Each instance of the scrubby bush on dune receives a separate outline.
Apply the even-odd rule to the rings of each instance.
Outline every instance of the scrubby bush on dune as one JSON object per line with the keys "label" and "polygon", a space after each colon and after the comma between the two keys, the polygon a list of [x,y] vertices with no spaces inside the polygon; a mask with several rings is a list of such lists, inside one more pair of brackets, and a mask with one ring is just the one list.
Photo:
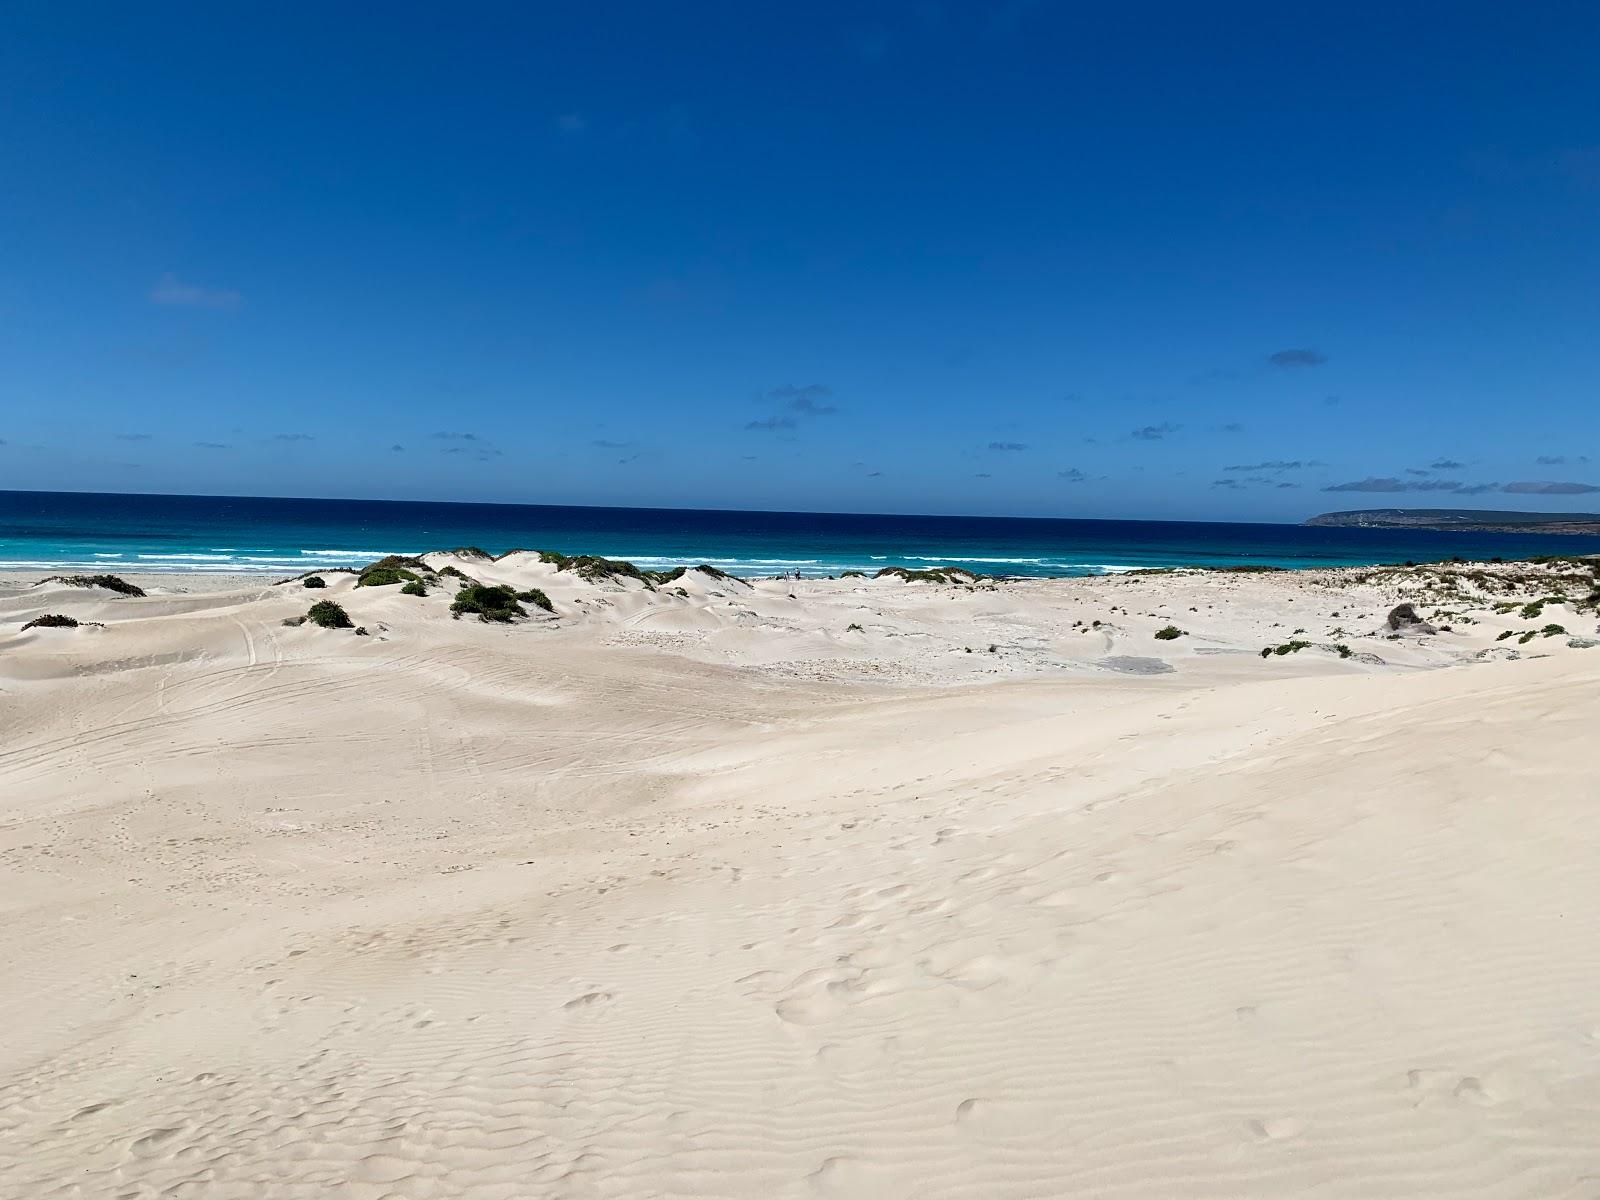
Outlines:
{"label": "scrubby bush on dune", "polygon": [[1275,655],[1284,656],[1298,652],[1311,646],[1311,642],[1295,639],[1274,647],[1265,647],[1260,653],[1263,658]]}
{"label": "scrubby bush on dune", "polygon": [[324,579],[316,575],[312,575],[305,578],[302,582],[302,586],[309,589],[321,589],[326,587],[326,583]]}
{"label": "scrubby bush on dune", "polygon": [[465,584],[472,585],[476,585],[477,581],[452,565],[448,565],[440,569],[439,575],[452,577],[461,580]]}
{"label": "scrubby bush on dune", "polygon": [[465,614],[476,614],[482,622],[509,622],[516,617],[524,617],[528,614],[518,601],[518,595],[509,587],[470,584],[460,589],[451,605],[452,616],[458,619]]}
{"label": "scrubby bush on dune", "polygon": [[840,579],[851,578],[866,578],[866,573],[859,570],[846,570],[840,574]]}
{"label": "scrubby bush on dune", "polygon": [[138,586],[112,574],[98,574],[94,575],[59,575],[51,576],[39,581],[41,584],[55,582],[79,588],[89,588],[96,587],[111,591],[124,596],[141,597],[147,596],[145,591]]}
{"label": "scrubby bush on dune", "polygon": [[419,576],[413,572],[404,568],[372,567],[363,571],[357,579],[356,587],[367,587],[388,586],[402,583],[419,582]]}
{"label": "scrubby bush on dune", "polygon": [[400,590],[402,594],[421,597],[428,594],[425,586],[423,582],[419,580],[414,580],[405,584]]}
{"label": "scrubby bush on dune", "polygon": [[645,573],[634,564],[623,560],[611,560],[597,555],[580,555],[564,559],[558,566],[559,571],[572,571],[587,582],[599,582],[620,578],[630,578],[646,583],[650,582]]}
{"label": "scrubby bush on dune", "polygon": [[516,593],[516,599],[532,604],[541,609],[548,612],[554,612],[553,604],[541,589],[531,588]]}
{"label": "scrubby bush on dune", "polygon": [[312,605],[306,615],[306,621],[323,628],[349,628],[354,625],[344,608],[333,600],[322,600]]}
{"label": "scrubby bush on dune", "polygon": [[942,584],[960,584],[974,582],[983,577],[963,569],[951,567],[937,567],[925,569],[911,569],[896,566],[880,569],[873,577],[874,579],[891,578],[898,578],[906,582],[928,582]]}
{"label": "scrubby bush on dune", "polygon": [[493,556],[481,548],[472,546],[454,548],[447,552],[455,556],[488,560],[493,560]]}
{"label": "scrubby bush on dune", "polygon": [[31,628],[77,628],[81,623],[72,617],[59,614],[44,614],[29,621],[21,627],[24,631]]}
{"label": "scrubby bush on dune", "polygon": [[1157,631],[1154,635],[1155,640],[1174,640],[1184,635],[1184,632],[1175,626],[1170,625]]}

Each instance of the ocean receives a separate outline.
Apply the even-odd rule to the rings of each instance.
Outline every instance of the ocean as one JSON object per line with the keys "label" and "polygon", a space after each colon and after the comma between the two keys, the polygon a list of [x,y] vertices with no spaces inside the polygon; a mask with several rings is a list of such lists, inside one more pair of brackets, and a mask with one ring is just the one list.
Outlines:
{"label": "ocean", "polygon": [[1267,565],[1292,568],[1545,554],[1600,553],[1600,538],[1228,523],[794,513],[318,499],[98,494],[0,491],[0,570],[56,570],[126,572],[256,572],[273,575],[362,564],[383,555],[476,545],[496,555],[517,547],[620,557],[650,569],[707,562],[736,574],[820,576],[894,566],[959,565],[982,573],[1021,576],[1096,575],[1143,567]]}

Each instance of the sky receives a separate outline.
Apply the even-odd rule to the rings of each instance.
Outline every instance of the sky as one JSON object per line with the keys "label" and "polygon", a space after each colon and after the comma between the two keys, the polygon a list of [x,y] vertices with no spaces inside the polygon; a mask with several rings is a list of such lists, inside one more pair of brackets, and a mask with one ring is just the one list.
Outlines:
{"label": "sky", "polygon": [[1337,509],[1395,506],[1600,511],[1600,8],[1591,3],[1112,4],[986,3],[140,4],[13,0],[0,8],[0,488],[837,511],[1287,521]]}

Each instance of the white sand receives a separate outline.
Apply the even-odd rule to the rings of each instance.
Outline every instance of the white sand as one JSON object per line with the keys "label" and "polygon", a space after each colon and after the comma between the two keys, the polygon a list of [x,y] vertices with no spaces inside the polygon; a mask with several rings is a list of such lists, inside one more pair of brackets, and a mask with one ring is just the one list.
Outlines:
{"label": "white sand", "polygon": [[[694,574],[667,589],[589,582],[524,557],[456,564],[481,579],[545,588],[559,613],[504,627],[449,619],[449,588],[419,599],[329,573],[329,589],[149,577],[150,598],[0,581],[0,1029],[0,1196],[109,1198],[936,1197],[1578,1197],[1598,1194],[1600,1110],[1600,650],[1585,587],[1499,568],[1450,588],[1427,574],[1179,575],[954,587],[881,581],[729,583]],[[280,624],[325,596],[339,600],[371,636]],[[1383,615],[1407,597],[1454,632],[1389,639]],[[18,631],[43,611],[105,624]],[[1564,587],[1575,603],[1495,613]],[[1293,636],[1313,645],[1261,659]]]}

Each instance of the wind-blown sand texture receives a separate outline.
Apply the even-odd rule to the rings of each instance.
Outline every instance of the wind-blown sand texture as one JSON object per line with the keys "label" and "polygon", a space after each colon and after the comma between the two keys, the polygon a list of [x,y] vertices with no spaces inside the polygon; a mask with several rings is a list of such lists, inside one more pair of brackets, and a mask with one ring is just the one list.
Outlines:
{"label": "wind-blown sand texture", "polygon": [[[580,577],[537,559],[432,556],[428,563],[547,592],[557,612],[502,626],[449,618],[453,583],[417,598],[327,572],[328,588],[147,578],[148,598],[15,579],[0,587],[0,948],[0,1196],[21,1198],[872,1197],[1580,1197],[1600,1192],[1600,797],[1594,753],[1600,674],[1586,564],[1247,575],[1206,572],[965,586],[878,580],[736,582],[691,571],[669,585]],[[321,598],[337,599],[370,634],[281,624]],[[1403,599],[1447,633],[1390,635],[1384,616]],[[19,631],[47,611],[104,624]]]}

